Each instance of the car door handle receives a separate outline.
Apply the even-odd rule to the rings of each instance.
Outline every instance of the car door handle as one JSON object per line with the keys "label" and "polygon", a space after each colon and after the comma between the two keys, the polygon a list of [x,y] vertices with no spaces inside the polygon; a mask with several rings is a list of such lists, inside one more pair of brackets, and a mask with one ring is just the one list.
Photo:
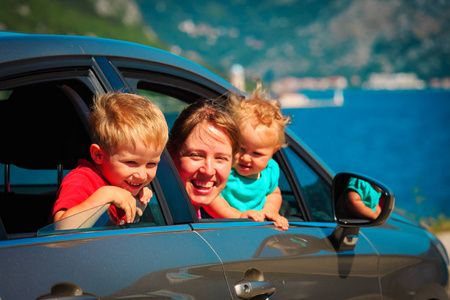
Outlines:
{"label": "car door handle", "polygon": [[72,283],[66,282],[61,282],[52,286],[50,294],[42,295],[35,300],[40,300],[63,299],[81,299],[85,300],[90,299],[101,299],[96,296],[92,294],[84,292],[78,285]]}
{"label": "car door handle", "polygon": [[274,284],[270,282],[266,281],[248,281],[244,279],[240,281],[235,284],[235,290],[238,297],[242,299],[251,299],[258,296],[264,296],[264,298],[268,298],[274,293],[276,289]]}

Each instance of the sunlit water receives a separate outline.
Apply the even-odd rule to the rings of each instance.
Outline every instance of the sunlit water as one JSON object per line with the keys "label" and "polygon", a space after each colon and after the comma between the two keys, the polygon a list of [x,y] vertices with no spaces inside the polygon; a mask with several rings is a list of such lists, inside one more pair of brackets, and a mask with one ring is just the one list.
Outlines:
{"label": "sunlit water", "polygon": [[[361,173],[374,178],[388,185],[396,196],[396,207],[407,212],[409,216],[418,220],[423,217],[437,217],[442,214],[450,218],[450,133],[449,129],[450,119],[450,92],[428,90],[426,91],[344,91],[344,105],[340,107],[307,108],[285,109],[293,118],[290,128],[298,134],[335,172],[350,171]],[[305,93],[311,98],[324,97],[319,93]]]}

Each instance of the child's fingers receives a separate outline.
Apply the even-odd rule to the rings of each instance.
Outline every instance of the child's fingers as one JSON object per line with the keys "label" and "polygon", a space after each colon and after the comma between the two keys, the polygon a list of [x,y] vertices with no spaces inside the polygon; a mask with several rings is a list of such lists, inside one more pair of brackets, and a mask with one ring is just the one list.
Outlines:
{"label": "child's fingers", "polygon": [[[126,222],[128,223],[132,223],[133,220],[136,213],[136,206],[131,204],[131,202],[127,201],[122,208],[124,210],[126,218]],[[135,204],[135,201],[134,202]]]}
{"label": "child's fingers", "polygon": [[249,211],[248,216],[250,218],[257,222],[263,222],[265,217],[264,213],[262,213],[258,211]]}
{"label": "child's fingers", "polygon": [[135,217],[136,213],[136,202],[134,198],[135,197],[131,197],[133,198],[132,202],[131,200],[128,205],[129,205],[130,211],[130,218],[127,218],[127,222],[130,223],[132,223]]}
{"label": "child's fingers", "polygon": [[153,196],[153,192],[147,187],[144,187],[139,193],[139,201],[144,204],[147,204]]}
{"label": "child's fingers", "polygon": [[289,226],[289,224],[288,220],[284,217],[281,216],[275,220],[274,224],[278,227],[285,231],[288,230]]}
{"label": "child's fingers", "polygon": [[130,192],[124,189],[116,187],[112,187],[114,192],[112,196],[113,200],[112,204],[117,207],[123,210],[125,214],[126,222],[128,223],[132,223],[135,217],[136,213],[136,206],[137,202]]}
{"label": "child's fingers", "polygon": [[136,213],[140,218],[143,214],[143,212],[141,208],[137,207],[136,209]]}

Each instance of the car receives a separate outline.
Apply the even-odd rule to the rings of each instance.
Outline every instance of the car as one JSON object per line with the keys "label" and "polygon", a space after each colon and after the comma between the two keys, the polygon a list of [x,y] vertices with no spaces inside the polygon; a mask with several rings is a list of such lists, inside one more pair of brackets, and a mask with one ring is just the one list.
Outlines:
{"label": "car", "polygon": [[[58,188],[65,175],[76,166],[79,158],[89,159],[90,142],[88,116],[94,95],[112,91],[120,91],[144,95],[163,110],[170,128],[182,108],[197,100],[226,97],[230,92],[243,94],[226,80],[194,62],[161,50],[129,42],[91,37],[48,35],[0,32],[0,127],[2,131],[0,162],[3,172],[0,197],[0,299],[268,299],[417,299],[449,299],[449,261],[445,248],[435,236],[424,228],[394,212],[394,194],[387,186],[370,177],[354,173],[333,173],[296,134],[288,130],[286,134],[287,146],[276,153],[275,158],[281,169],[279,185],[284,200],[280,213],[290,220],[288,231],[279,230],[272,222],[255,222],[249,219],[215,219],[197,216],[167,150],[163,152],[156,176],[150,185],[154,195],[141,217],[131,224],[109,225],[105,206],[95,208],[53,224],[50,217]],[[350,178],[365,181],[381,193],[381,213],[376,220],[368,220],[349,214],[342,205],[342,198]]]}

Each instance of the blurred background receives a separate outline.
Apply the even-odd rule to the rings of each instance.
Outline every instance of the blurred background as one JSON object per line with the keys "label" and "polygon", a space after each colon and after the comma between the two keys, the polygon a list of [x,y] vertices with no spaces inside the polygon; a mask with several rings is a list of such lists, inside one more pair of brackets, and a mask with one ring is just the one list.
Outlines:
{"label": "blurred background", "polygon": [[189,1],[163,0],[3,0],[0,15],[0,30],[37,33],[92,36],[124,40],[156,47],[193,60],[250,93],[258,79],[281,102],[284,112],[293,118],[290,128],[320,156],[334,172],[349,171],[361,173],[373,177],[389,186],[396,195],[396,211],[437,231],[450,229],[450,131],[450,0],[239,0],[219,1],[195,0]]}

